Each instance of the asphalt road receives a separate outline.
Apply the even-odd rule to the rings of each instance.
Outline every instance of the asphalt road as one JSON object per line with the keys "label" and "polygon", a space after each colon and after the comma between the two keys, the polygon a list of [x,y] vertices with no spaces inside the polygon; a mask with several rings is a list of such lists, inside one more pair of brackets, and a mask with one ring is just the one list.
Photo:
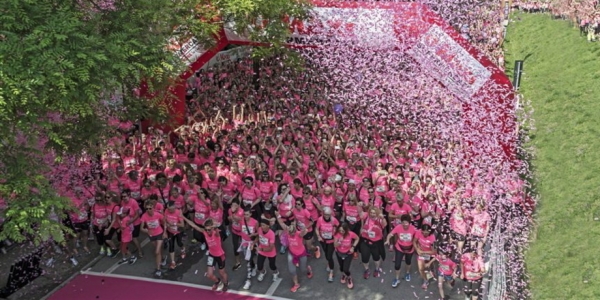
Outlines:
{"label": "asphalt road", "polygon": [[[403,280],[397,288],[392,288],[391,283],[394,278],[392,256],[389,252],[388,257],[382,265],[384,273],[380,278],[369,277],[366,281],[362,276],[364,270],[359,259],[352,262],[351,271],[355,284],[354,290],[350,290],[344,285],[339,282],[341,274],[338,270],[337,261],[334,282],[330,284],[327,280],[326,261],[323,256],[319,259],[309,258],[309,263],[312,267],[314,274],[313,279],[308,279],[304,276],[299,277],[301,288],[293,294],[290,290],[293,284],[287,268],[286,255],[277,254],[277,263],[282,279],[273,283],[269,272],[264,281],[259,283],[254,277],[252,281],[251,293],[290,299],[332,299],[347,300],[370,299],[374,300],[387,299],[439,299],[436,281],[432,281],[426,291],[420,287],[421,280],[418,276],[416,260],[412,264],[411,281],[407,282]],[[117,262],[121,257],[120,253],[116,258],[102,257],[88,271],[148,278],[154,278],[154,260],[153,249],[146,239],[144,249],[145,257],[138,260],[134,265],[124,264],[118,266]],[[205,277],[207,260],[203,251],[190,249],[187,256],[184,260],[178,259],[179,263],[176,269],[172,270],[167,269],[161,279],[208,286],[212,285],[211,281]],[[231,239],[229,238],[223,243],[227,256],[226,269],[229,275],[229,289],[241,291],[245,281],[246,273],[245,264],[238,271],[232,271],[234,260]],[[450,295],[452,299],[464,299],[461,283],[459,279],[453,290],[449,293],[449,287],[446,287],[446,293]],[[179,253],[178,247],[175,253]]]}

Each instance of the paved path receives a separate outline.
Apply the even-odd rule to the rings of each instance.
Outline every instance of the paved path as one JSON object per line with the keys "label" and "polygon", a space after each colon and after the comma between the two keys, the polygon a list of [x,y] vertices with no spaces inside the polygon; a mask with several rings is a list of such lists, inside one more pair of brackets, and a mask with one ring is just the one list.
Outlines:
{"label": "paved path", "polygon": [[[350,290],[339,282],[341,273],[337,272],[333,283],[327,283],[326,262],[323,256],[319,259],[309,258],[309,264],[313,267],[314,277],[310,280],[301,277],[301,287],[295,294],[290,291],[292,284],[291,277],[287,270],[286,255],[278,255],[277,263],[282,279],[273,283],[269,274],[263,282],[258,282],[254,277],[252,287],[248,292],[290,299],[332,299],[347,300],[370,299],[374,300],[385,299],[438,299],[437,286],[436,282],[432,282],[427,291],[421,289],[416,267],[416,260],[412,266],[412,278],[410,282],[402,281],[397,288],[392,288],[391,283],[393,279],[393,263],[389,254],[383,265],[384,275],[379,278],[370,278],[366,280],[361,277],[363,269],[359,259],[353,261],[351,271],[355,280],[355,289]],[[148,278],[153,278],[154,266],[151,245],[145,240],[144,252],[146,256],[132,265],[127,264],[117,265],[120,255],[115,258],[102,257],[86,271]],[[176,281],[183,283],[209,286],[213,283],[205,277],[206,267],[206,257],[202,251],[188,251],[188,255],[175,270],[168,270],[163,276],[162,280]],[[231,270],[233,262],[231,239],[227,239],[223,244],[228,257],[226,269],[230,277],[230,290],[243,291],[242,287],[244,283],[246,274],[245,266],[236,271]],[[459,280],[451,293],[452,299],[465,299],[459,290],[462,286]]]}

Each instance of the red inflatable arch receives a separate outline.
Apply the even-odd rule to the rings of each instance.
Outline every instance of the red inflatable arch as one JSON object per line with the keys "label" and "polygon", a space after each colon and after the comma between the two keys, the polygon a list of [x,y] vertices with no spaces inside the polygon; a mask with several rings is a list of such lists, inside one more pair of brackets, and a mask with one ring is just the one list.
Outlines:
{"label": "red inflatable arch", "polygon": [[[344,38],[352,38],[360,43],[360,36],[377,34],[380,38],[390,40],[396,43],[395,51],[403,51],[418,63],[426,65],[429,74],[435,78],[450,92],[462,100],[465,131],[474,135],[465,137],[466,142],[471,142],[475,138],[495,139],[505,156],[506,160],[513,162],[515,158],[516,124],[514,117],[515,106],[512,85],[504,73],[441,18],[424,5],[412,2],[389,3],[375,2],[356,2],[350,1],[336,2],[314,0],[313,17],[308,23],[297,20],[286,20],[290,23],[291,35],[289,45],[293,47],[315,46],[310,41],[312,31],[318,30],[320,34],[324,33]],[[178,49],[178,54],[189,61],[190,70],[180,75],[180,83],[172,88],[178,99],[171,106],[179,124],[184,122],[183,118],[185,111],[185,81],[220,51],[229,44],[261,46],[225,27],[219,34],[217,45],[209,50],[202,50],[192,39]],[[366,17],[371,19],[374,15],[389,22],[371,22],[367,25],[363,24]],[[473,118],[479,118],[482,114],[474,111],[487,111],[487,121],[472,122]],[[472,149],[474,154],[496,150],[490,149]]]}

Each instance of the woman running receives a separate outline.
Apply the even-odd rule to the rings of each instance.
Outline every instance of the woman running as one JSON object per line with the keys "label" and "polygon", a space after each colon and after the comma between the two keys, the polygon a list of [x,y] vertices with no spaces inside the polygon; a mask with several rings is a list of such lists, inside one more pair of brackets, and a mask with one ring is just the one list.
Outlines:
{"label": "woman running", "polygon": [[287,232],[288,238],[288,250],[287,258],[288,270],[292,275],[292,279],[294,284],[291,289],[291,292],[296,292],[300,287],[299,280],[297,272],[299,267],[301,271],[306,272],[308,280],[313,276],[311,267],[307,265],[307,261],[308,253],[303,241],[306,234],[306,228],[298,230],[296,221],[292,221],[288,226],[281,215],[277,212],[277,220],[283,231]]}
{"label": "woman running", "polygon": [[363,276],[366,280],[370,276],[369,263],[370,258],[372,258],[375,264],[375,269],[373,273],[373,277],[380,277],[383,272],[381,268],[381,263],[385,258],[386,253],[383,238],[383,233],[384,229],[388,224],[380,210],[376,207],[371,206],[366,213],[363,213],[361,231],[361,242],[360,249],[362,262],[365,270]]}
{"label": "woman running", "polygon": [[457,265],[454,261],[449,258],[449,252],[444,249],[438,249],[438,255],[434,255],[432,259],[424,267],[428,268],[436,261],[438,261],[437,275],[438,281],[438,288],[441,299],[446,300],[450,297],[446,295],[444,291],[444,282],[448,283],[452,287],[454,287],[455,279],[458,275],[457,270]]}
{"label": "woman running", "polygon": [[466,300],[476,300],[478,299],[481,288],[482,281],[485,270],[483,259],[481,256],[480,250],[477,250],[468,252],[462,255],[460,263],[461,277],[466,281],[465,286],[465,290]]}
{"label": "woman running", "polygon": [[414,248],[414,241],[417,230],[411,223],[411,219],[410,215],[406,214],[400,217],[401,224],[397,226],[387,235],[386,244],[389,244],[391,239],[394,237],[396,241],[395,244],[395,262],[394,266],[395,272],[395,278],[392,283],[392,287],[396,288],[400,282],[401,266],[403,258],[405,262],[405,274],[404,279],[409,282],[411,278],[410,274],[410,270]]}
{"label": "woman running", "polygon": [[257,263],[259,272],[257,280],[260,282],[263,281],[266,274],[266,270],[264,268],[264,264],[267,259],[269,262],[269,266],[273,274],[273,281],[276,281],[279,277],[279,273],[277,269],[276,262],[276,258],[277,254],[275,246],[275,233],[271,229],[271,221],[265,219],[261,219],[260,229],[258,231],[258,241],[257,250],[258,254]]}
{"label": "woman running", "polygon": [[162,261],[162,248],[163,241],[167,236],[166,232],[162,229],[165,227],[163,215],[156,211],[154,203],[146,206],[146,212],[142,215],[141,220],[141,231],[147,234],[154,247],[155,259],[156,266],[155,277],[161,277],[162,275],[161,265]]}
{"label": "woman running", "polygon": [[323,215],[317,221],[315,229],[316,234],[319,241],[321,245],[321,249],[324,251],[325,257],[328,263],[327,270],[328,274],[328,282],[333,282],[334,274],[334,262],[333,258],[334,246],[334,241],[333,237],[339,224],[338,220],[332,217],[332,209],[328,206],[324,206],[323,211]]}
{"label": "woman running", "polygon": [[343,284],[347,284],[348,289],[352,289],[354,286],[350,271],[350,266],[353,259],[353,253],[357,251],[357,246],[360,240],[357,234],[351,231],[348,222],[343,222],[337,229],[337,231],[334,237],[334,244],[336,255],[342,276],[340,282]]}
{"label": "woman running", "polygon": [[[192,228],[204,235],[208,248],[209,254],[207,258],[207,277],[214,282],[212,289],[214,291],[227,291],[228,287],[228,276],[225,267],[225,253],[222,247],[222,242],[218,227],[216,227],[212,219],[207,219],[204,224],[203,228],[198,226],[190,220],[184,218],[184,221],[188,223]],[[218,266],[220,278],[216,277],[214,274],[214,268]]]}
{"label": "woman running", "polygon": [[175,242],[181,250],[181,258],[184,259],[185,257],[185,248],[182,241],[182,233],[181,228],[184,228],[183,214],[181,210],[177,208],[177,205],[175,201],[169,201],[167,204],[167,208],[164,213],[164,221],[166,226],[168,241],[168,245],[169,255],[171,262],[169,266],[171,270],[175,269],[177,265],[175,259]]}
{"label": "woman running", "polygon": [[416,251],[418,256],[417,260],[419,273],[423,280],[422,287],[423,289],[427,289],[429,282],[429,278],[427,272],[429,272],[429,268],[426,268],[426,265],[432,258],[436,253],[434,246],[436,239],[432,233],[431,226],[427,224],[423,224],[420,231],[416,231],[414,242],[414,247]]}

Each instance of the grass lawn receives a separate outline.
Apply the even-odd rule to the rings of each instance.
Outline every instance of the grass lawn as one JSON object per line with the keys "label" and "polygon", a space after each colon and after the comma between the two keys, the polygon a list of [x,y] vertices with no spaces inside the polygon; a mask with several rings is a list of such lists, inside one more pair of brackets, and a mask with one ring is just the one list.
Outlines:
{"label": "grass lawn", "polygon": [[593,220],[600,217],[600,43],[588,43],[584,37],[580,37],[578,28],[574,28],[565,21],[555,20],[546,15],[514,14],[509,26],[505,45],[507,72],[511,78],[515,60],[525,60],[520,92],[530,101],[533,107],[536,130],[531,135],[535,152],[533,164],[540,201],[535,216],[537,225],[529,248],[525,256],[534,299],[600,299],[600,221]]}

